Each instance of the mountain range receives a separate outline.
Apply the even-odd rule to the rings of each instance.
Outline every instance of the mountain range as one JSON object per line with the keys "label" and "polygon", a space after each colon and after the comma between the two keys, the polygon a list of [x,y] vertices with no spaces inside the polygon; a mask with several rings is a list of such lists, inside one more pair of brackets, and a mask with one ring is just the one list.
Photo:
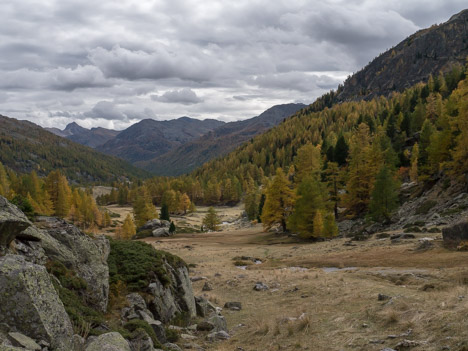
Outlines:
{"label": "mountain range", "polygon": [[150,175],[143,170],[137,168],[119,158],[105,155],[88,147],[56,135],[29,121],[22,121],[0,115],[0,161],[6,166],[20,173],[28,173],[34,170],[40,175],[46,175],[53,170],[60,169],[71,181],[83,183],[92,182],[108,182],[119,179],[145,178]]}
{"label": "mountain range", "polygon": [[[271,129],[290,116],[299,118],[311,112],[318,112],[345,101],[368,100],[381,95],[387,96],[396,91],[401,91],[419,82],[427,82],[430,76],[438,76],[441,72],[447,74],[446,85],[454,84],[449,71],[464,67],[468,53],[468,10],[464,10],[450,18],[447,22],[418,31],[376,58],[360,71],[352,75],[335,91],[325,94],[310,105],[290,104],[274,106],[257,117],[241,121],[226,123],[216,120],[199,120],[187,117],[167,121],[143,120],[120,132],[103,128],[86,129],[73,122],[63,130],[53,128],[48,130],[58,135],[55,139],[38,131],[39,127],[31,123],[1,117],[2,143],[10,148],[2,150],[1,161],[17,170],[25,170],[55,167],[69,167],[70,160],[66,160],[56,151],[61,150],[73,150],[72,155],[76,164],[86,165],[90,154],[93,167],[85,166],[94,171],[96,160],[108,160],[113,165],[101,164],[99,174],[95,179],[104,179],[120,167],[125,170],[122,174],[145,175],[145,171],[140,172],[116,158],[108,159],[97,151],[119,157],[156,175],[177,175],[190,172],[208,161],[227,154],[243,143]],[[96,149],[96,151],[76,145],[73,141]],[[41,155],[37,155],[34,145],[40,145]],[[56,159],[51,161],[48,156],[56,154]],[[94,178],[89,172],[85,171],[87,177]],[[11,147],[10,143],[16,143],[17,149]],[[40,138],[45,138],[46,143],[42,142]],[[57,150],[45,150],[50,147]]]}
{"label": "mountain range", "polygon": [[285,118],[292,115],[306,105],[293,103],[274,106],[258,116],[245,120],[227,123],[213,119],[200,120],[188,117],[184,117],[166,121],[158,121],[150,119],[143,120],[122,131],[118,131],[102,128],[87,129],[80,126],[75,122],[68,124],[64,130],[49,127],[47,130],[57,135],[81,144],[92,147],[103,153],[119,157],[139,167],[158,175],[179,175],[190,171],[212,158],[224,155],[254,136],[262,133],[281,122]]}

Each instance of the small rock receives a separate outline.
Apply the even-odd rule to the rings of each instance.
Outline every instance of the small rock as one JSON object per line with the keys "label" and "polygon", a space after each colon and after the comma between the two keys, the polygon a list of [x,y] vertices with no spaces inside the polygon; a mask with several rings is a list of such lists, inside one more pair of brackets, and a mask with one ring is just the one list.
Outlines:
{"label": "small rock", "polygon": [[207,340],[211,341],[222,340],[226,340],[230,338],[230,336],[227,332],[223,331],[221,331],[217,332],[211,333],[207,335]]}
{"label": "small rock", "polygon": [[202,291],[212,291],[213,289],[212,285],[208,282],[205,282],[204,287],[203,285]]}
{"label": "small rock", "polygon": [[269,287],[265,284],[261,282],[257,282],[254,287],[253,290],[258,291],[264,291],[269,289]]}
{"label": "small rock", "polygon": [[206,280],[207,278],[203,276],[194,276],[196,277],[192,277],[189,279],[193,282],[196,282],[202,280]]}
{"label": "small rock", "polygon": [[27,336],[23,334],[16,332],[11,332],[9,333],[8,334],[9,339],[12,343],[14,347],[15,346],[26,348],[28,350],[41,350],[41,346],[38,345],[34,340]]}
{"label": "small rock", "polygon": [[182,333],[180,336],[182,339],[187,340],[193,340],[197,339],[197,337],[189,334]]}
{"label": "small rock", "polygon": [[239,302],[226,302],[224,306],[224,308],[231,309],[229,310],[234,310],[238,311],[242,309],[242,304]]}
{"label": "small rock", "polygon": [[403,350],[406,348],[410,348],[415,347],[420,345],[420,343],[415,341],[408,340],[404,340],[400,342],[395,346],[396,351]]}
{"label": "small rock", "polygon": [[379,293],[378,296],[378,301],[383,301],[391,299],[391,297],[387,295]]}
{"label": "small rock", "polygon": [[165,343],[163,346],[170,351],[182,351],[182,350],[178,345],[171,343]]}
{"label": "small rock", "polygon": [[391,348],[387,348],[386,346],[386,348],[379,350],[382,351],[397,351]]}

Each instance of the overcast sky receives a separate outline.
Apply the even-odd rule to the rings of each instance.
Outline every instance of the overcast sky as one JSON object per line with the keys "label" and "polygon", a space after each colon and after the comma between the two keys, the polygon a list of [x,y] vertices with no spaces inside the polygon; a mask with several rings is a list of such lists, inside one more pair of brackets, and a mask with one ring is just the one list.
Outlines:
{"label": "overcast sky", "polygon": [[0,114],[32,121],[43,126],[63,127],[74,120],[86,128],[100,126],[121,129],[146,117],[161,120],[187,116],[203,119],[237,120],[255,116],[273,105],[292,102],[310,103],[324,92],[335,88],[350,74],[358,70],[379,54],[419,29],[443,22],[466,6],[466,0],[399,0],[389,1],[366,0],[118,0],[1,0],[0,6]]}

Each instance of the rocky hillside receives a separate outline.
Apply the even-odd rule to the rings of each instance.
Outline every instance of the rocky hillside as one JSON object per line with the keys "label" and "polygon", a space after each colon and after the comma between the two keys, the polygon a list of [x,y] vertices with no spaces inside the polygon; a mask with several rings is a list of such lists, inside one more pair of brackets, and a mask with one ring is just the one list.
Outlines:
{"label": "rocky hillside", "polygon": [[441,71],[447,73],[452,66],[458,64],[464,66],[468,53],[468,9],[453,16],[446,22],[439,25],[434,25],[429,28],[418,31],[391,49],[382,54],[361,70],[346,80],[343,87],[338,91],[337,101],[344,101],[362,98],[370,99],[375,96],[388,95],[394,91],[400,91],[422,81],[427,81],[430,74],[437,75]]}
{"label": "rocky hillside", "polygon": [[214,119],[199,120],[187,117],[183,117],[174,120],[164,121],[158,121],[150,119],[143,120],[133,125],[120,133],[114,138],[97,148],[98,150],[107,154],[117,156],[133,163],[138,161],[149,160],[165,153],[183,144],[201,136],[225,123]]}
{"label": "rocky hillside", "polygon": [[92,149],[55,135],[28,121],[22,121],[0,115],[0,162],[18,173],[28,173],[34,170],[41,176],[46,175],[53,170],[60,169],[71,181],[84,183],[93,182],[111,181],[120,178],[144,178],[148,176],[147,172],[136,168],[122,160],[115,157],[110,157],[97,152]]}
{"label": "rocky hillside", "polygon": [[64,130],[61,130],[57,128],[44,128],[47,130],[59,136],[66,138],[83,145],[95,148],[103,144],[117,136],[119,133],[119,131],[112,130],[100,127],[96,128],[87,129],[80,126],[74,122],[69,124],[68,124]]}
{"label": "rocky hillside", "polygon": [[175,343],[182,335],[184,340],[195,340],[205,338],[209,341],[228,338],[226,320],[209,301],[202,297],[194,298],[187,265],[179,258],[168,253],[155,250],[150,245],[140,242],[110,240],[102,236],[91,237],[65,221],[51,217],[39,217],[34,224],[15,206],[0,196],[0,350],[85,351],[138,351],[181,350]]}
{"label": "rocky hillside", "polygon": [[258,116],[250,119],[234,122],[227,123],[200,137],[192,141],[188,142],[169,152],[152,160],[136,163],[136,165],[154,174],[161,175],[180,175],[189,172],[210,160],[224,155],[230,152],[243,143],[275,126],[307,105],[301,104],[292,104],[275,105]]}

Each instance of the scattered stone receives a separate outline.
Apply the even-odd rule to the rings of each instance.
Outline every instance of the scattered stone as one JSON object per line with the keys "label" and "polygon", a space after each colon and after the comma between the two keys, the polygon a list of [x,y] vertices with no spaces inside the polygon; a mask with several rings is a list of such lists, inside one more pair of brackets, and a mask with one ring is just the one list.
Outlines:
{"label": "scattered stone", "polygon": [[241,302],[226,302],[224,306],[224,308],[226,308],[232,310],[238,311],[242,309],[242,305]]}
{"label": "scattered stone", "polygon": [[9,340],[10,340],[13,346],[22,347],[28,350],[41,350],[41,346],[34,341],[34,340],[27,336],[23,334],[16,332],[12,332],[8,333]]}
{"label": "scattered stone", "polygon": [[163,345],[167,350],[172,351],[182,351],[182,350],[178,345],[171,343],[166,343]]}
{"label": "scattered stone", "polygon": [[207,340],[212,342],[218,340],[226,340],[230,338],[230,336],[227,332],[223,331],[221,331],[217,332],[211,333],[207,335]]}
{"label": "scattered stone", "polygon": [[192,277],[190,278],[191,282],[196,282],[202,280],[206,280],[207,278],[203,276],[194,276],[196,277]]}
{"label": "scattered stone", "polygon": [[212,314],[212,315],[203,321],[198,324],[197,325],[197,330],[202,331],[227,331],[227,325],[226,321],[224,317],[216,314]]}
{"label": "scattered stone", "polygon": [[395,346],[395,348],[397,351],[407,349],[405,348],[410,348],[415,347],[420,345],[420,343],[415,341],[408,340],[404,340],[400,342]]}
{"label": "scattered stone", "polygon": [[223,276],[219,273],[215,273],[214,276],[216,277],[220,277]]}
{"label": "scattered stone", "polygon": [[205,317],[216,311],[216,307],[204,297],[202,296],[197,296],[199,297],[195,297],[196,311],[198,316],[203,317]]}
{"label": "scattered stone", "polygon": [[261,282],[257,282],[254,287],[253,290],[258,291],[264,291],[269,289],[269,287],[265,284]]}
{"label": "scattered stone", "polygon": [[85,350],[88,351],[131,351],[129,343],[124,339],[120,333],[116,332],[109,333],[103,334],[93,339],[88,345]]}
{"label": "scattered stone", "polygon": [[183,339],[186,340],[196,340],[197,338],[198,337],[188,334],[183,333],[179,336]]}
{"label": "scattered stone", "polygon": [[207,281],[206,283],[205,281],[204,287],[203,285],[202,291],[212,291],[213,289],[212,285]]}
{"label": "scattered stone", "polygon": [[383,301],[392,299],[391,298],[391,297],[387,295],[379,293],[378,296],[378,301]]}
{"label": "scattered stone", "polygon": [[363,323],[362,326],[362,328],[367,328],[370,326],[366,323]]}
{"label": "scattered stone", "polygon": [[397,351],[391,348],[387,348],[386,346],[386,348],[379,350],[382,351]]}
{"label": "scattered stone", "polygon": [[374,340],[375,339],[369,341],[370,344],[384,344],[384,341],[382,340],[376,339]]}

